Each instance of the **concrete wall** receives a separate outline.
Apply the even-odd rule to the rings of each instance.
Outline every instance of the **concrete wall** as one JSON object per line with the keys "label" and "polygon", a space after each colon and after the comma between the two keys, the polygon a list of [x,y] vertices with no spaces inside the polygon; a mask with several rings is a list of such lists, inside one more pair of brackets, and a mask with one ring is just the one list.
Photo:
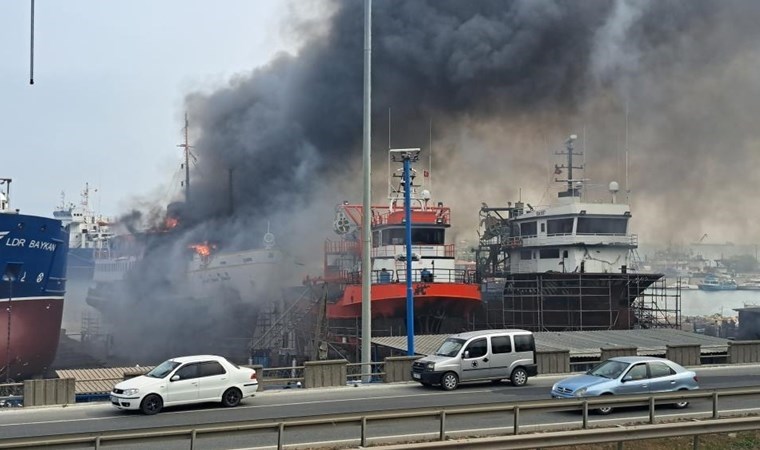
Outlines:
{"label": "concrete wall", "polygon": [[24,407],[35,406],[71,404],[75,403],[75,380],[72,378],[64,379],[37,379],[24,381],[23,395]]}
{"label": "concrete wall", "polygon": [[760,362],[760,341],[755,340],[753,341],[728,341],[728,361],[730,364],[741,363],[753,363]]}
{"label": "concrete wall", "polygon": [[347,383],[347,365],[348,361],[344,360],[327,360],[325,361],[308,361],[304,363],[304,388],[310,388],[334,386],[345,386]]}
{"label": "concrete wall", "polygon": [[410,356],[388,357],[384,359],[384,370],[385,374],[383,380],[386,383],[407,381],[411,381],[411,369],[414,361],[423,357],[418,355],[416,356]]}
{"label": "concrete wall", "polygon": [[668,344],[666,347],[666,358],[683,366],[693,366],[700,365],[701,361],[700,354],[701,356],[701,348],[699,344],[680,344],[672,345]]}
{"label": "concrete wall", "polygon": [[566,373],[570,372],[570,354],[569,350],[558,350],[554,351],[536,351],[536,361],[539,374],[562,373]]}
{"label": "concrete wall", "polygon": [[604,361],[608,359],[613,357],[628,356],[636,356],[638,348],[634,347],[611,347],[607,348],[601,348],[601,361]]}

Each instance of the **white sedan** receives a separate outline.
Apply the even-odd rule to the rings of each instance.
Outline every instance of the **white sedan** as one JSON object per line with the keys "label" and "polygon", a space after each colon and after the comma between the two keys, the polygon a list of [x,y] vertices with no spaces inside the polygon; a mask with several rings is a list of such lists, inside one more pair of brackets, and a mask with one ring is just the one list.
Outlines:
{"label": "white sedan", "polygon": [[172,358],[162,363],[146,374],[119,383],[113,388],[110,398],[112,405],[120,409],[139,410],[148,415],[157,414],[164,406],[170,406],[217,401],[228,407],[237,406],[243,398],[253,396],[258,388],[257,376],[254,369],[239,366],[220,356],[207,355]]}

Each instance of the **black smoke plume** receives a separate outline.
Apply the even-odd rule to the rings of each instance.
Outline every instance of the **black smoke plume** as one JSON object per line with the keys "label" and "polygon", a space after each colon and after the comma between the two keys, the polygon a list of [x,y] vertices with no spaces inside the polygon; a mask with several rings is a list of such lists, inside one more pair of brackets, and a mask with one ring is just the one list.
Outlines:
{"label": "black smoke plume", "polygon": [[[506,1],[386,0],[373,3],[373,198],[383,201],[389,126],[391,146],[433,148],[433,197],[451,206],[458,237],[475,237],[478,206],[483,200],[494,206],[518,199],[547,204],[556,190],[551,184],[554,153],[570,133],[579,134],[584,143],[589,177],[603,186],[614,179],[630,190],[635,232],[651,242],[690,241],[706,233],[732,240],[760,240],[755,202],[760,128],[756,125],[760,104],[760,3],[752,0],[582,1]],[[295,54],[281,54],[267,65],[239,75],[213,93],[192,93],[186,97],[197,159],[186,215],[191,218],[183,243],[202,237],[234,243],[238,247],[256,244],[268,224],[292,253],[318,262],[318,248],[331,227],[332,206],[342,200],[361,201],[361,164],[363,45],[363,2],[325,2],[322,27],[298,22],[290,24],[302,45]],[[630,180],[623,180],[626,147],[630,158]],[[149,275],[142,288],[152,293]],[[160,267],[173,262],[160,258]],[[626,110],[629,134],[626,143]]]}

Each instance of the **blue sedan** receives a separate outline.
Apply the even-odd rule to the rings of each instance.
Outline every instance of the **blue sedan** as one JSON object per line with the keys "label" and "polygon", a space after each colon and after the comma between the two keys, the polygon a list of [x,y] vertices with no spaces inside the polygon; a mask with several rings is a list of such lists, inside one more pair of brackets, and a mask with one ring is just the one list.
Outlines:
{"label": "blue sedan", "polygon": [[[570,377],[562,380],[553,385],[551,395],[555,398],[577,398],[607,395],[642,394],[693,390],[698,389],[698,379],[695,372],[686,369],[678,364],[664,358],[631,356],[629,357],[617,357],[606,360],[584,374]],[[609,414],[613,408],[609,406],[599,407],[598,412],[602,414]],[[688,405],[688,401],[681,401],[673,405],[677,408],[684,408]]]}

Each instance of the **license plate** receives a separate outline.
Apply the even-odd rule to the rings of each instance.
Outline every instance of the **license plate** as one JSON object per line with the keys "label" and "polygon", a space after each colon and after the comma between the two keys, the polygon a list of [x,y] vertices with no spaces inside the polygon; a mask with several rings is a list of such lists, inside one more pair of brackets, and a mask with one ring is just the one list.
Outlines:
{"label": "license plate", "polygon": [[421,375],[417,373],[413,373],[413,378],[416,379],[420,379],[421,377]]}

